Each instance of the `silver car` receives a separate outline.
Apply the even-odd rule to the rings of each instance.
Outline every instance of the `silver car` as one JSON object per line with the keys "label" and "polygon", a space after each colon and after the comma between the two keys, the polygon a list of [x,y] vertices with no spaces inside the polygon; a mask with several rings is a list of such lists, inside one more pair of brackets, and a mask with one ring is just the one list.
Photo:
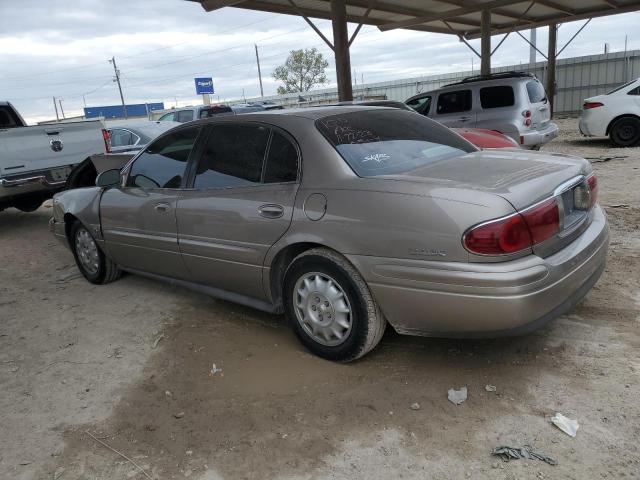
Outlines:
{"label": "silver car", "polygon": [[422,114],[452,128],[478,128],[496,131],[508,136],[524,148],[538,149],[558,135],[558,126],[550,120],[550,108],[544,88],[535,76],[521,72],[505,72],[488,75],[469,77],[436,90],[416,95],[406,100],[406,104]]}
{"label": "silver car", "polygon": [[512,335],[529,331],[570,309],[591,289],[603,271],[609,236],[605,215],[596,202],[597,181],[587,160],[569,156],[522,151],[480,151],[457,134],[433,121],[410,112],[382,107],[329,107],[278,111],[207,119],[180,126],[159,137],[121,169],[102,172],[95,187],[65,191],[55,196],[50,229],[72,250],[81,273],[92,283],[103,284],[119,278],[121,270],[161,280],[274,313],[285,313],[303,344],[316,354],[332,360],[349,361],[364,355],[378,343],[388,322],[398,332],[415,335],[465,337]]}

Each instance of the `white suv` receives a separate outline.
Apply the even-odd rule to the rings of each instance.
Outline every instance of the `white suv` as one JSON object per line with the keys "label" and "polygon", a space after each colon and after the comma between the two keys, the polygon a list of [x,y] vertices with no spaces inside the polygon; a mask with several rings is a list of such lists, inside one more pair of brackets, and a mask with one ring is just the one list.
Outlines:
{"label": "white suv", "polygon": [[534,75],[521,72],[506,72],[482,76],[478,76],[466,78],[460,82],[448,85],[437,90],[419,94],[407,99],[405,103],[419,112],[449,127],[481,128],[496,131],[511,137],[524,148],[538,148],[558,136],[558,126],[550,120],[549,104],[544,88]]}
{"label": "white suv", "polygon": [[586,136],[609,136],[612,143],[617,146],[625,147],[640,146],[640,78],[635,80],[621,86],[606,94],[592,97],[585,100],[579,124],[580,132]]}

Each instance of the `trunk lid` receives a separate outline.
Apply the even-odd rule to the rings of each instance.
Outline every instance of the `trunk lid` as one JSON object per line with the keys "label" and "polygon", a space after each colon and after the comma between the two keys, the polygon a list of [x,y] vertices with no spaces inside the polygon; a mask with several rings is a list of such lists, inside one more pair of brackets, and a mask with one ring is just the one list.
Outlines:
{"label": "trunk lid", "polygon": [[[435,163],[405,174],[382,177],[395,180],[411,182],[418,184],[430,183],[434,193],[448,189],[461,189],[478,192],[478,199],[487,194],[492,194],[500,197],[510,203],[516,211],[520,212],[544,200],[555,197],[559,205],[561,230],[553,237],[533,247],[533,252],[544,257],[558,251],[576,238],[588,225],[589,211],[584,209],[580,210],[574,203],[574,189],[584,188],[586,184],[585,178],[591,173],[590,163],[583,159],[566,155],[521,151],[489,151],[485,150]],[[502,216],[496,213],[493,218]],[[576,196],[584,192],[575,192]]]}
{"label": "trunk lid", "polygon": [[517,210],[521,210],[553,195],[556,188],[575,177],[588,174],[591,170],[590,165],[586,160],[568,155],[521,151],[484,150],[430,164],[422,168],[404,174],[387,176],[383,178],[413,182],[425,182],[441,184],[451,188],[462,188],[494,194],[504,198]]}

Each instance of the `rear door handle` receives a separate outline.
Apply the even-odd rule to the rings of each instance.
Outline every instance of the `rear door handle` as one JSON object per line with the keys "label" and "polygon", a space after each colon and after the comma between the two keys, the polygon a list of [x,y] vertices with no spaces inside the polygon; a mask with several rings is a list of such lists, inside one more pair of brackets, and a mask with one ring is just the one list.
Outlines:
{"label": "rear door handle", "polygon": [[155,205],[154,209],[159,213],[165,213],[170,210],[171,206],[167,203],[162,202]]}
{"label": "rear door handle", "polygon": [[263,217],[271,219],[274,219],[282,217],[284,213],[284,207],[280,205],[272,204],[266,204],[259,207],[258,210],[259,214]]}

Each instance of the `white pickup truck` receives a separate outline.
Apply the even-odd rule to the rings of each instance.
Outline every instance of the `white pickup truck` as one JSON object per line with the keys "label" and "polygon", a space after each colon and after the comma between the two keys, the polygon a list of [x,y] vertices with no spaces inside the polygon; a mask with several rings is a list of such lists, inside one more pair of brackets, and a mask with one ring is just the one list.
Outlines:
{"label": "white pickup truck", "polygon": [[33,126],[27,126],[23,119],[9,102],[0,102],[0,211],[11,206],[26,212],[34,211],[47,199],[64,187],[67,176],[73,167],[91,155],[106,151],[109,138],[100,120],[61,123]]}

